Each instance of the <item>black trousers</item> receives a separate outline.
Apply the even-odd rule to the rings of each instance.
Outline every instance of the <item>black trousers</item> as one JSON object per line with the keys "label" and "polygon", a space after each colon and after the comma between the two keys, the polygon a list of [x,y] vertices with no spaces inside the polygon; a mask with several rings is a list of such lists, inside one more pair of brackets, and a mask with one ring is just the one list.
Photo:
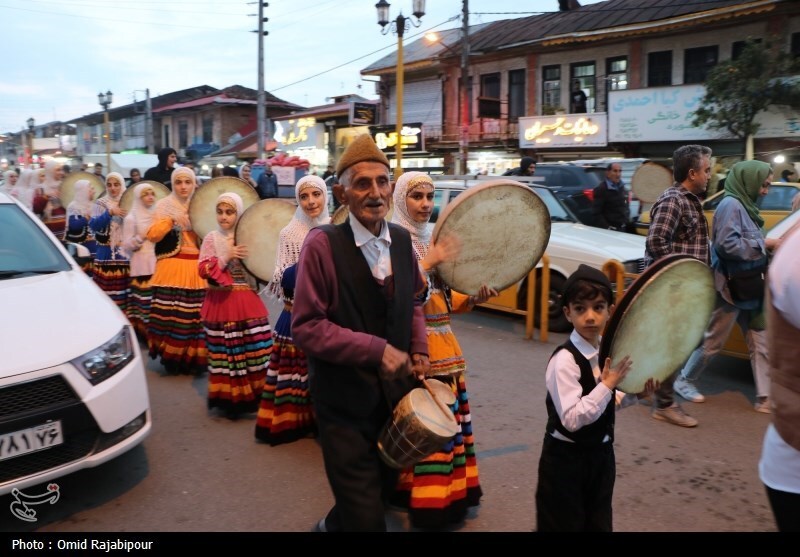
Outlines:
{"label": "black trousers", "polygon": [[387,531],[383,506],[396,486],[399,472],[386,466],[380,458],[377,447],[378,438],[390,416],[388,405],[380,404],[371,416],[361,419],[345,416],[323,403],[314,402],[326,473],[335,499],[335,504],[326,517],[326,529],[331,532],[338,531]]}
{"label": "black trousers", "polygon": [[581,531],[612,532],[612,502],[616,471],[614,450],[611,442],[587,446],[556,439],[549,434],[545,434],[538,470],[538,482],[536,496],[537,532],[576,532]]}
{"label": "black trousers", "polygon": [[765,486],[772,511],[779,531],[796,533],[800,532],[800,494],[781,491]]}

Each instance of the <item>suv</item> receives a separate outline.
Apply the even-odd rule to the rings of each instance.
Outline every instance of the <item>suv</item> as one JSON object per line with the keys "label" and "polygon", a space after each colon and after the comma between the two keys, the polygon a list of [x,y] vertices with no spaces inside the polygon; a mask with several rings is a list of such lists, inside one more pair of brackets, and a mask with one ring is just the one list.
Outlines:
{"label": "suv", "polygon": [[533,182],[544,185],[552,189],[555,194],[575,215],[581,223],[592,225],[592,190],[605,179],[605,168],[600,166],[566,163],[537,163]]}
{"label": "suv", "polygon": [[[556,332],[565,332],[571,330],[571,325],[565,317],[561,307],[561,292],[567,278],[582,262],[600,270],[608,260],[616,260],[622,263],[627,277],[642,273],[644,265],[645,238],[631,234],[589,227],[577,222],[574,216],[555,194],[555,190],[517,177],[476,176],[432,176],[435,184],[434,209],[428,225],[432,228],[446,206],[469,187],[483,183],[488,180],[509,179],[527,183],[544,202],[550,214],[551,222],[551,232],[546,251],[550,260],[550,289],[548,298],[549,330]],[[502,291],[498,297],[490,300],[484,306],[514,313],[523,313],[527,306],[527,276],[518,283]],[[540,299],[541,280],[537,280],[536,300]],[[534,318],[536,326],[540,326],[538,310]],[[626,279],[626,288],[633,279]],[[542,263],[538,262],[537,268],[541,269]]]}

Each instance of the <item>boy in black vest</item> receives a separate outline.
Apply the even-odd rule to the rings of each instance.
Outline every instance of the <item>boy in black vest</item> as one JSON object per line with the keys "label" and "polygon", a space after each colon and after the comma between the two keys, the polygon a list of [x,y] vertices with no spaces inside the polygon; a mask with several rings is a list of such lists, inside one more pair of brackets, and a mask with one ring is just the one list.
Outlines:
{"label": "boy in black vest", "polygon": [[[640,395],[625,395],[616,392],[616,387],[624,378],[633,364],[627,356],[613,365],[608,357],[601,372],[598,361],[600,336],[613,309],[611,283],[602,272],[586,265],[581,265],[565,282],[562,300],[563,310],[574,328],[567,342],[557,348],[551,357],[546,372],[548,421],[539,464],[536,499],[538,531],[612,531],[612,499],[615,480],[614,421],[616,408],[633,404]],[[652,393],[659,383],[649,378],[644,392]]]}

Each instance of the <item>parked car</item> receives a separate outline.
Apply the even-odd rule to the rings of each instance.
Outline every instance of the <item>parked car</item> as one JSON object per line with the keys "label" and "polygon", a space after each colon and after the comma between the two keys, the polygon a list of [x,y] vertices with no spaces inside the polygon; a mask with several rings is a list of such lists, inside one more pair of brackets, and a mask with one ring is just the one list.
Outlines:
{"label": "parked car", "polygon": [[[767,194],[759,198],[757,202],[761,215],[765,220],[764,228],[766,232],[790,213],[792,200],[796,194],[800,192],[800,183],[772,182]],[[703,202],[703,210],[710,229],[713,222],[714,212],[724,196],[724,191],[719,191]],[[650,215],[648,210],[642,214],[636,223],[636,234],[646,236],[650,226]]]}
{"label": "parked car", "polygon": [[[535,193],[543,200],[549,211],[551,219],[551,235],[546,251],[550,261],[549,331],[564,332],[572,329],[561,308],[561,292],[567,277],[575,271],[582,262],[599,269],[609,260],[616,260],[622,263],[626,273],[637,274],[644,269],[644,238],[636,235],[591,227],[578,222],[575,216],[555,194],[554,188],[528,183]],[[454,199],[468,188],[498,177],[486,176],[475,178],[434,177],[436,186],[434,201],[435,206],[429,225],[434,226],[442,210]],[[526,310],[527,277],[487,302],[486,306],[518,313]],[[541,280],[537,280],[536,300],[540,299]],[[538,311],[534,322],[539,326]],[[541,270],[541,261],[536,267]]]}
{"label": "parked car", "polygon": [[0,193],[0,334],[4,348],[0,365],[0,495],[52,480],[82,469],[97,466],[135,447],[148,435],[151,429],[151,418],[144,364],[135,333],[128,320],[111,299],[81,269],[79,260],[90,257],[86,247],[60,243],[36,216],[8,195]]}

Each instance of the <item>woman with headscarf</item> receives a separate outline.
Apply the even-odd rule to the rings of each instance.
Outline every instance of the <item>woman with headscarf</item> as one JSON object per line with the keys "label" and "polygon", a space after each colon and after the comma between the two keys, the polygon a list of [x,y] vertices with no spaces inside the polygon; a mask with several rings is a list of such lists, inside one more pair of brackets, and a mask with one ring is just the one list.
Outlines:
{"label": "woman with headscarf", "polygon": [[61,184],[64,178],[63,165],[55,160],[51,159],[46,161],[43,171],[44,178],[40,182],[42,186],[43,190],[42,194],[46,201],[44,208],[42,212],[44,223],[53,233],[59,240],[63,240],[66,227],[66,210],[61,201]]}
{"label": "woman with headscarf", "polygon": [[[75,182],[73,199],[67,207],[66,212],[67,226],[65,237],[67,241],[84,245],[95,257],[97,245],[89,223],[91,218],[95,191],[91,184],[88,180],[79,180]],[[91,276],[93,271],[91,262],[84,267],[84,271]]]}
{"label": "woman with headscarf", "polygon": [[122,225],[126,212],[119,205],[125,186],[124,178],[118,172],[110,172],[106,178],[106,193],[95,201],[89,225],[94,235],[97,246],[93,268],[93,280],[118,306],[123,312],[127,311],[129,292],[129,260],[122,244]]}
{"label": "woman with headscarf", "polygon": [[[675,390],[683,397],[694,402],[703,402],[706,398],[699,393],[694,384],[711,358],[719,352],[729,335],[735,323],[739,324],[747,342],[756,385],[756,400],[754,408],[757,412],[770,413],[768,396],[770,388],[768,353],[763,312],[764,298],[764,283],[761,275],[766,273],[769,252],[776,248],[778,239],[765,239],[763,228],[764,220],[760,215],[756,200],[768,192],[773,173],[769,164],[759,161],[751,160],[735,163],[725,180],[724,195],[714,214],[711,239],[712,247],[711,254],[716,294],[716,303],[703,339],[703,344],[693,352],[674,384]],[[737,282],[728,278],[743,272],[755,274],[752,292],[737,291]]]}
{"label": "woman with headscarf", "polygon": [[152,223],[155,212],[156,194],[152,185],[146,183],[134,185],[132,206],[130,212],[124,217],[122,237],[123,248],[128,255],[130,263],[130,289],[127,315],[137,334],[143,338],[146,337],[152,296],[150,285],[150,279],[155,270],[156,263],[155,246],[152,241],[147,240],[146,235]]}
{"label": "woman with headscarf", "polygon": [[18,176],[15,170],[11,169],[3,172],[3,184],[0,188],[0,192],[10,195],[16,184],[18,179]]}
{"label": "woman with headscarf", "polygon": [[239,167],[238,172],[239,177],[250,185],[255,189],[257,188],[256,181],[251,177],[252,169],[251,165],[248,163],[244,163]]}
{"label": "woman with headscarf", "polygon": [[11,189],[10,194],[16,198],[21,203],[30,210],[33,210],[33,202],[35,189],[32,181],[35,176],[34,170],[26,169],[21,171],[16,183],[15,186]]}
{"label": "woman with headscarf", "polygon": [[198,273],[198,263],[200,242],[197,233],[193,230],[189,215],[189,203],[197,186],[195,172],[186,167],[178,167],[171,174],[172,193],[157,202],[154,218],[146,238],[154,243],[157,260],[154,274],[151,278],[152,298],[147,334],[150,358],[160,358],[165,370],[170,374],[183,373],[199,375],[205,372],[207,364],[207,352],[200,312],[205,296],[206,282]]}
{"label": "woman with headscarf", "polygon": [[439,529],[463,521],[469,507],[478,505],[482,492],[479,482],[467,389],[465,379],[466,364],[460,347],[451,327],[450,314],[464,312],[498,294],[495,290],[484,285],[477,296],[468,296],[451,290],[441,279],[435,270],[436,265],[455,257],[460,247],[458,240],[443,238],[436,244],[431,244],[431,228],[428,223],[434,207],[434,184],[430,176],[421,172],[405,172],[396,182],[393,198],[394,210],[391,221],[410,231],[414,250],[428,285],[427,298],[424,305],[430,361],[430,376],[448,385],[457,397],[452,409],[459,426],[457,435],[437,452],[401,473],[394,501],[399,506],[407,507],[412,525],[420,528]]}
{"label": "woman with headscarf", "polygon": [[209,232],[203,239],[199,260],[199,274],[209,282],[201,312],[208,352],[208,409],[219,408],[231,419],[236,419],[239,414],[256,412],[259,404],[272,347],[272,338],[267,308],[248,281],[241,259],[247,256],[247,246],[235,244],[234,231],[238,220],[243,212],[243,201],[237,193],[225,192],[218,196],[215,207],[219,229]]}
{"label": "woman with headscarf", "polygon": [[34,191],[33,196],[32,208],[35,214],[44,220],[46,210],[49,206],[49,198],[45,193],[46,170],[43,167],[32,170],[33,174],[30,179],[33,190]]}
{"label": "woman with headscarf", "polygon": [[298,206],[290,223],[280,231],[275,270],[269,286],[272,295],[283,301],[284,307],[275,325],[273,336],[274,343],[257,417],[255,437],[274,446],[311,435],[315,435],[317,430],[309,391],[306,355],[293,342],[291,330],[291,313],[296,276],[297,264],[303,242],[311,228],[331,222],[327,209],[327,188],[321,178],[314,176],[304,176],[295,184],[295,196]]}

